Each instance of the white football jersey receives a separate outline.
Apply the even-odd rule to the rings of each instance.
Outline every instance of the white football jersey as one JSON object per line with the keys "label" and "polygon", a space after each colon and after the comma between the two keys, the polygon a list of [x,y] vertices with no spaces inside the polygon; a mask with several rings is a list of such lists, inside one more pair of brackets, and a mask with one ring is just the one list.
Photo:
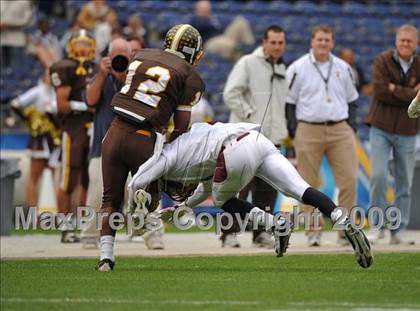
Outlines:
{"label": "white football jersey", "polygon": [[188,132],[181,135],[173,142],[164,146],[162,153],[162,157],[164,157],[166,162],[163,178],[169,180],[187,182],[197,182],[204,179],[210,178],[213,174],[218,155],[223,144],[231,139],[235,138],[241,134],[254,130],[258,130],[260,125],[248,123],[217,123],[213,125],[205,123],[195,123]]}

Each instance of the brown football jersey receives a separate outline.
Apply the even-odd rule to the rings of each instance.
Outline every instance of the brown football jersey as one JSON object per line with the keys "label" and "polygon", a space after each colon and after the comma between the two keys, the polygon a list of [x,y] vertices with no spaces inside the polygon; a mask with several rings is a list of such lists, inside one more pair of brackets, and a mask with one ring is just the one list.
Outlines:
{"label": "brown football jersey", "polygon": [[[76,60],[68,59],[63,59],[53,64],[50,69],[51,81],[54,87],[57,88],[61,86],[70,86],[71,88],[69,100],[80,101],[84,102],[83,93],[90,78],[92,78],[96,70],[96,65],[92,63],[85,65],[88,75],[77,75],[76,70],[79,64]],[[58,114],[58,119],[61,127],[65,130],[70,130],[76,127],[84,126],[88,122],[92,121],[92,113],[87,111],[74,111],[65,114],[61,113]]]}
{"label": "brown football jersey", "polygon": [[134,57],[129,66],[125,84],[121,90],[114,97],[112,103],[113,109],[115,113],[140,124],[146,122],[157,129],[165,127],[173,113],[177,110],[190,111],[192,107],[199,101],[204,90],[204,84],[200,76],[190,64],[175,54],[158,49],[142,49]]}

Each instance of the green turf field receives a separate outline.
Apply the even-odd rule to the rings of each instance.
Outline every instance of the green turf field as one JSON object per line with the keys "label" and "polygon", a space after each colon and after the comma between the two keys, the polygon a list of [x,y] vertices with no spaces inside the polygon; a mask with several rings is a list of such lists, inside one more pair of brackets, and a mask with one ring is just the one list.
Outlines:
{"label": "green turf field", "polygon": [[146,257],[117,258],[116,269],[110,273],[100,273],[93,270],[96,260],[90,259],[63,259],[7,261],[1,261],[1,310],[171,310],[373,310],[420,309],[420,253],[376,254],[374,265],[370,269],[364,270],[357,265],[352,255],[348,254],[336,255],[288,255],[280,259],[272,256],[180,257]]}

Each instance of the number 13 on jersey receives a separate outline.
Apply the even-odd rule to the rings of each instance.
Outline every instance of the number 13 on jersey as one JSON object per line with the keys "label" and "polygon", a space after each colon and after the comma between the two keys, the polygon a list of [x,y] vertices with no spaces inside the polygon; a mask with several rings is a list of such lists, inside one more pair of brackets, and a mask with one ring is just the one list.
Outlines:
{"label": "number 13 on jersey", "polygon": [[149,68],[145,71],[144,75],[151,78],[143,81],[135,81],[140,84],[138,86],[134,85],[132,86],[134,77],[137,70],[142,63],[141,61],[135,60],[129,65],[126,79],[124,87],[121,89],[120,93],[125,94],[129,92],[132,87],[135,88],[132,98],[153,107],[157,107],[161,97],[157,95],[165,90],[171,77],[169,70],[160,66],[154,66]]}

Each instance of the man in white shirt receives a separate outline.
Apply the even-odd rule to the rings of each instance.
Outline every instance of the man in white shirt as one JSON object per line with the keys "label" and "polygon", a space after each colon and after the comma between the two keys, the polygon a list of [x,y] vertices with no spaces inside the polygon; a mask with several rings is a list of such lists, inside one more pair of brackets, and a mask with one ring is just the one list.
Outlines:
{"label": "man in white shirt", "polygon": [[[357,261],[362,267],[367,268],[372,264],[372,258],[369,242],[362,232],[353,227],[346,217],[341,217],[342,213],[328,197],[305,182],[293,166],[259,130],[259,125],[247,123],[226,124],[218,123],[211,125],[204,123],[195,123],[190,131],[180,136],[173,142],[165,145],[161,153],[155,156],[140,166],[129,185],[129,205],[131,211],[135,211],[135,206],[145,208],[148,194],[144,191],[150,183],[161,178],[167,187],[163,190],[174,196],[185,196],[183,206],[193,207],[204,201],[211,194],[215,205],[230,214],[239,214],[241,219],[245,219],[247,213],[251,218],[259,214],[257,221],[263,223],[268,229],[276,226],[273,215],[266,213],[258,207],[246,201],[236,198],[239,191],[244,187],[256,176],[264,180],[277,190],[305,203],[315,206],[335,223],[344,225],[345,233],[355,250]],[[274,234],[276,242],[276,252],[279,257],[283,255],[287,248],[290,232],[279,236],[274,229]],[[200,184],[191,197],[188,190],[200,182]],[[177,182],[181,187],[169,189],[170,182]]]}
{"label": "man in white shirt", "polygon": [[[298,170],[304,179],[314,187],[320,187],[320,166],[322,159],[326,156],[332,169],[336,184],[339,190],[338,205],[349,209],[356,205],[356,192],[358,165],[355,144],[355,136],[353,130],[355,126],[355,102],[358,97],[349,65],[330,53],[334,46],[334,34],[332,28],[326,25],[318,25],[312,32],[311,50],[292,64],[287,71],[287,77],[289,84],[289,91],[287,99],[286,111],[289,134],[294,140],[294,145],[297,154]],[[320,219],[320,228],[312,227],[308,234],[308,242],[310,246],[319,246],[321,238],[322,219]],[[342,232],[339,232],[338,243],[343,245],[347,244]],[[310,213],[313,208],[305,205],[303,209]]]}

